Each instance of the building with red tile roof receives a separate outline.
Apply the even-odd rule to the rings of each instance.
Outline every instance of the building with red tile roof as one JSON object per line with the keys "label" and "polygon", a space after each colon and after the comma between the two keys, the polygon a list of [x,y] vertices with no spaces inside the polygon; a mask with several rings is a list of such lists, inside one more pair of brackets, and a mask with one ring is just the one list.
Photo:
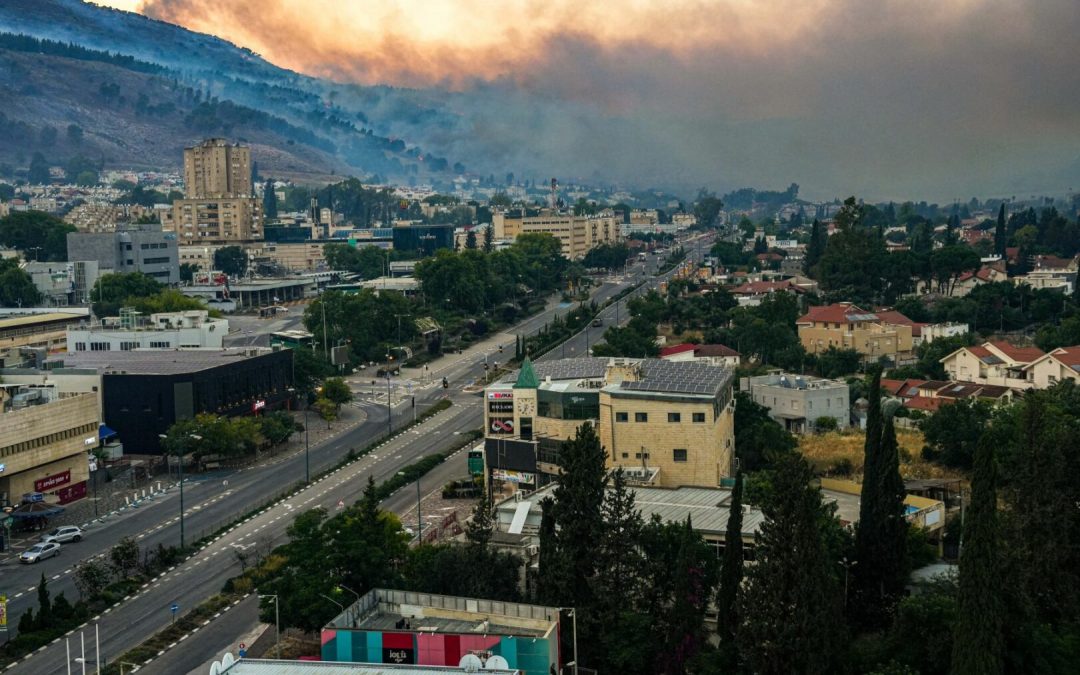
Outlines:
{"label": "building with red tile roof", "polygon": [[670,361],[702,361],[711,365],[735,368],[739,366],[741,358],[739,352],[725,345],[720,344],[702,345],[691,344],[687,343],[665,347],[660,350],[659,358]]}
{"label": "building with red tile roof", "polygon": [[879,313],[863,309],[851,303],[835,303],[830,305],[811,307],[797,322],[800,341],[809,353],[820,353],[831,347],[842,349],[853,349],[868,359],[874,360],[883,356],[891,358],[896,362],[910,358],[914,347],[913,322],[902,314],[891,310],[884,318]]}
{"label": "building with red tile roof", "polygon": [[1080,384],[1080,345],[1054,349],[1029,363],[1025,368],[1026,372],[1034,387],[1040,389],[1048,388],[1067,379]]}
{"label": "building with red tile roof", "polygon": [[963,347],[946,356],[940,360],[952,380],[1002,386],[1019,389],[1031,388],[1034,384],[1025,368],[1045,354],[1036,347],[1020,347],[999,339],[968,347]]}

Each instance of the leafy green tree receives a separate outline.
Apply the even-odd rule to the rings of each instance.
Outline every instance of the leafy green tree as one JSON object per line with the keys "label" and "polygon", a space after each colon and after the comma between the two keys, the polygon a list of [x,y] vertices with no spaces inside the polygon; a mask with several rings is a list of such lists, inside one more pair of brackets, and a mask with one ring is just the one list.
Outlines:
{"label": "leafy green tree", "polygon": [[793,451],[797,444],[795,438],[768,414],[769,408],[755,402],[747,392],[737,392],[734,421],[735,433],[735,455],[739,458],[741,471],[751,472],[766,468],[775,456]]}
{"label": "leafy green tree", "polygon": [[37,630],[47,630],[55,628],[52,610],[52,604],[48,587],[48,582],[44,573],[42,573],[40,579],[37,589],[38,610],[35,622],[35,626]]}
{"label": "leafy green tree", "polygon": [[214,264],[215,268],[230,276],[237,277],[241,277],[246,273],[248,265],[248,257],[246,252],[239,246],[228,246],[217,249],[214,253]]}
{"label": "leafy green tree", "polygon": [[320,382],[332,372],[332,368],[325,358],[319,356],[311,349],[303,346],[292,348],[294,385],[298,392],[305,396],[314,391]]}
{"label": "leafy green tree", "polygon": [[42,147],[50,147],[54,146],[58,137],[58,132],[55,127],[47,125],[42,128],[39,135],[39,142]]}
{"label": "leafy green tree", "polygon": [[809,485],[813,475],[808,464],[797,453],[787,453],[777,459],[771,495],[762,506],[765,518],[757,537],[754,565],[749,567],[739,601],[739,615],[743,618],[736,635],[739,652],[752,672],[824,674],[839,671],[845,640],[842,593],[837,577],[838,566],[826,545],[827,519],[834,518],[822,503],[819,489]]}
{"label": "leafy green tree", "polygon": [[839,348],[831,344],[826,350],[816,355],[816,371],[822,377],[832,379],[843,377],[857,372],[861,363],[861,356],[856,350],[849,348]]}
{"label": "leafy green tree", "polygon": [[76,124],[69,124],[66,129],[67,140],[71,143],[77,145],[82,142],[84,133],[82,128]]}
{"label": "leafy green tree", "polygon": [[339,406],[351,402],[354,397],[352,392],[348,385],[342,377],[333,377],[328,379],[323,383],[322,394],[323,397],[333,402]]}
{"label": "leafy green tree", "polygon": [[816,267],[826,249],[828,241],[828,233],[826,228],[817,218],[812,223],[811,231],[807,245],[806,250],[803,269],[805,274],[812,277],[816,276]]}
{"label": "leafy green tree", "polygon": [[491,253],[494,249],[494,228],[490,224],[484,228],[482,249],[486,253]]}
{"label": "leafy green tree", "polygon": [[327,429],[331,429],[331,422],[337,419],[338,415],[339,406],[332,401],[324,397],[316,398],[313,406],[323,420],[327,422]]}
{"label": "leafy green tree", "polygon": [[723,206],[723,202],[714,193],[702,188],[699,192],[693,208],[694,213],[697,225],[703,228],[711,228],[715,226],[716,220]]}
{"label": "leafy green tree", "polygon": [[47,185],[51,183],[50,166],[44,156],[39,152],[35,152],[31,159],[27,176],[28,183],[32,185]]}
{"label": "leafy green tree", "polygon": [[908,572],[906,560],[907,523],[904,518],[904,501],[906,494],[903,481],[899,474],[899,459],[893,417],[884,415],[881,407],[880,368],[874,368],[867,394],[869,405],[867,417],[864,468],[859,517],[855,538],[856,558],[854,596],[851,614],[859,619],[859,625],[869,628],[883,628],[889,624],[894,607],[902,595]]}
{"label": "leafy green tree", "polygon": [[828,238],[827,245],[817,264],[817,278],[822,288],[829,296],[858,303],[872,303],[883,291],[882,272],[886,267],[884,240],[878,229],[867,226],[864,220],[867,214],[867,208],[850,196],[835,217],[837,232]]}
{"label": "leafy green tree", "polygon": [[471,229],[466,233],[465,248],[471,250],[476,250],[478,247],[476,233],[474,229]]}
{"label": "leafy green tree", "polygon": [[7,307],[25,306],[30,307],[38,304],[42,301],[42,296],[34,284],[29,274],[19,267],[16,259],[1,259],[0,264],[0,306]]}
{"label": "leafy green tree", "polygon": [[743,477],[741,470],[737,470],[734,477],[735,482],[731,495],[720,573],[720,580],[716,603],[717,617],[717,631],[719,636],[720,646],[718,657],[724,670],[734,671],[738,665],[738,654],[735,640],[740,622],[737,600],[744,576],[744,563],[742,533],[743,514],[742,509]]}
{"label": "leafy green tree", "polygon": [[562,558],[560,554],[554,499],[549,496],[540,501],[541,511],[541,522],[538,535],[539,549],[539,557],[534,594],[538,604],[558,605],[566,595],[563,585]]}
{"label": "leafy green tree", "polygon": [[39,211],[15,211],[0,219],[0,244],[23,251],[28,258],[37,261],[63,261],[67,259],[67,246],[66,237],[68,233],[75,232],[76,228],[49,214]]}
{"label": "leafy green tree", "polygon": [[972,467],[976,448],[983,431],[990,422],[992,410],[988,403],[975,399],[962,399],[942,406],[935,413],[919,421],[919,429],[923,432],[926,445],[923,451],[924,457],[951,467],[968,469]]}
{"label": "leafy green tree", "polygon": [[264,185],[263,200],[263,214],[266,219],[276,219],[278,215],[277,197],[273,181],[268,178]]}
{"label": "leafy green tree", "polygon": [[985,434],[977,449],[972,484],[971,500],[965,515],[964,534],[964,547],[961,553],[958,613],[952,657],[952,672],[956,675],[991,675],[1005,672],[1002,652],[1003,632],[1005,617],[1000,598],[999,550],[997,512],[996,474],[990,434]]}
{"label": "leafy green tree", "polygon": [[99,317],[116,316],[122,306],[133,304],[135,299],[143,298],[158,295],[165,287],[153,278],[141,272],[121,274],[106,274],[99,277],[92,288],[90,296],[93,300],[92,307],[95,315]]}
{"label": "leafy green tree", "polygon": [[981,265],[980,256],[971,247],[961,244],[953,244],[934,250],[930,257],[931,273],[937,281],[939,292],[951,296],[956,282],[963,273],[978,270]]}
{"label": "leafy green tree", "polygon": [[99,596],[109,583],[111,575],[107,566],[98,559],[89,559],[77,565],[75,570],[74,581],[82,600],[90,600]]}
{"label": "leafy green tree", "polygon": [[109,550],[109,559],[115,575],[119,579],[126,579],[137,568],[139,560],[139,550],[138,545],[132,537],[126,537],[121,540]]}
{"label": "leafy green tree", "polygon": [[199,265],[192,263],[181,263],[179,270],[181,282],[189,283],[193,282],[195,273],[199,270]]}
{"label": "leafy green tree", "polygon": [[491,539],[494,532],[494,522],[492,516],[492,507],[486,491],[482,491],[481,497],[474,508],[470,519],[466,525],[465,531],[466,537],[469,543],[479,548],[486,548]]}

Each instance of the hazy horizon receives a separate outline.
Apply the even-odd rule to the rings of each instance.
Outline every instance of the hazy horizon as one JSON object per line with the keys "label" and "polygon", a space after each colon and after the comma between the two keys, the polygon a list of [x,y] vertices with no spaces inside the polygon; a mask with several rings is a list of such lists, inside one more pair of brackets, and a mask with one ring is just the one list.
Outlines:
{"label": "hazy horizon", "polygon": [[783,188],[796,181],[809,196],[865,195],[869,199],[923,198],[936,201],[1069,190],[1080,177],[1080,50],[1073,47],[1080,19],[1076,3],[1063,0],[954,0],[950,1],[774,0],[619,0],[601,3],[447,0],[336,2],[329,0],[103,0],[106,5],[133,10],[248,47],[279,66],[340,81],[452,90],[454,103],[466,111],[470,97],[485,97],[476,131],[495,154],[530,141],[529,156],[558,175],[651,185]]}

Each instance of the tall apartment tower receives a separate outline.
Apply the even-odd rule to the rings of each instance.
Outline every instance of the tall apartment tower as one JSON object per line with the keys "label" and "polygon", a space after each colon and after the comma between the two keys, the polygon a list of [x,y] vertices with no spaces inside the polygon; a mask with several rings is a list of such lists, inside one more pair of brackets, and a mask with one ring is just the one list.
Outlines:
{"label": "tall apartment tower", "polygon": [[262,201],[253,196],[250,148],[229,142],[220,138],[211,138],[184,150],[185,198],[173,201],[173,208],[166,224],[167,229],[175,233],[179,245],[231,245],[262,240]]}
{"label": "tall apartment tower", "polygon": [[212,138],[184,150],[185,198],[192,199],[223,198],[234,197],[249,197],[253,194],[251,178],[251,159],[250,148],[236,144],[230,144],[226,139]]}

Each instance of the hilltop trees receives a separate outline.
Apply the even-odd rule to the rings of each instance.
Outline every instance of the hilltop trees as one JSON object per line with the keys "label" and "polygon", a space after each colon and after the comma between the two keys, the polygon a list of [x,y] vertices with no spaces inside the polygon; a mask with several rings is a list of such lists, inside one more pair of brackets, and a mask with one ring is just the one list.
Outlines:
{"label": "hilltop trees", "polygon": [[15,211],[0,219],[0,244],[23,251],[28,261],[63,261],[67,259],[67,242],[66,237],[68,233],[77,231],[75,227],[64,222],[60,219],[42,211]]}

